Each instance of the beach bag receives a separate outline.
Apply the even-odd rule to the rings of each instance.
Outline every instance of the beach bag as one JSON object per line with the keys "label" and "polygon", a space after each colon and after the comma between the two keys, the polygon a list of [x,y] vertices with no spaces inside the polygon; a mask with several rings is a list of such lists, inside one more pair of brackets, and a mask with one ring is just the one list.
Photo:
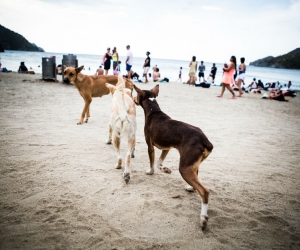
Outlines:
{"label": "beach bag", "polygon": [[118,65],[113,72],[114,75],[119,75],[120,74],[120,70]]}

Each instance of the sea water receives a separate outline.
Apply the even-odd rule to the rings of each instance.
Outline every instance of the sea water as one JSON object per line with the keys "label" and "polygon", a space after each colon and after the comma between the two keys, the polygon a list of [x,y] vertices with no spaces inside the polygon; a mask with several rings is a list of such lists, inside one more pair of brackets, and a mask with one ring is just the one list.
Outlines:
{"label": "sea water", "polygon": [[[15,72],[18,70],[21,61],[24,61],[28,69],[36,72],[37,73],[42,73],[42,58],[56,56],[56,65],[62,64],[63,55],[69,55],[65,53],[45,52],[36,52],[14,51],[7,50],[3,53],[0,53],[0,61],[4,67]],[[292,82],[292,89],[300,90],[300,70],[296,70],[282,69],[263,67],[247,66],[246,73],[245,83],[247,87],[252,82],[253,78],[260,79],[263,83],[279,81],[282,87],[290,81]],[[182,82],[189,80],[188,72],[189,74],[189,66],[190,60],[183,60],[163,59],[151,58],[151,68],[148,73],[152,73],[152,68],[155,64],[159,68],[162,78],[167,77],[172,82],[177,81],[180,67],[182,67]],[[84,65],[84,70],[81,72],[88,75],[93,75],[99,67],[103,56],[104,55],[73,54],[77,56],[78,66]],[[133,62],[132,70],[136,72],[140,75],[140,79],[143,80],[143,66],[146,56],[144,58],[134,57]],[[215,84],[219,84],[221,82],[223,63],[215,62],[218,69],[216,75]],[[120,56],[119,60],[121,61],[121,72],[123,75],[127,74],[125,62],[126,58],[125,56]],[[206,67],[205,78],[209,76],[210,71],[213,62],[203,62]],[[113,74],[112,66],[108,74]]]}

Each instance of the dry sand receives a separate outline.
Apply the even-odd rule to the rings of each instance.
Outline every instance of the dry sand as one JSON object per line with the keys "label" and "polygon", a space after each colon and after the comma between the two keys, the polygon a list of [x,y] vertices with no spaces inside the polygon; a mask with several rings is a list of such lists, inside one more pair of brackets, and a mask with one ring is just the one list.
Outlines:
{"label": "dry sand", "polygon": [[[199,226],[200,196],[196,193],[187,193],[184,189],[185,184],[178,171],[179,154],[175,149],[171,150],[164,164],[173,171],[170,175],[159,172],[150,177],[144,173],[150,166],[143,132],[144,116],[142,108],[137,106],[137,133],[136,158],[132,159],[132,178],[127,186],[122,179],[121,171],[114,168],[117,157],[113,146],[104,144],[108,136],[111,95],[93,99],[89,124],[77,125],[83,106],[83,99],[72,85],[41,81],[41,75],[21,75],[16,73],[2,74],[0,75],[1,139],[1,158],[0,249],[300,249],[300,177],[299,158],[300,138],[299,127],[300,123],[299,96],[286,103],[260,99],[261,95],[247,94],[239,100],[230,100],[230,94],[226,92],[223,100],[215,97],[220,91],[219,86],[206,89],[191,87],[177,83],[161,83],[158,101],[162,110],[173,118],[200,127],[214,145],[214,150],[200,168],[199,177],[210,190],[209,211],[209,222],[206,230],[202,231]],[[155,83],[144,84],[138,83],[138,88],[151,89]],[[125,142],[122,147],[124,156],[126,148]],[[156,160],[159,153],[156,149]]]}

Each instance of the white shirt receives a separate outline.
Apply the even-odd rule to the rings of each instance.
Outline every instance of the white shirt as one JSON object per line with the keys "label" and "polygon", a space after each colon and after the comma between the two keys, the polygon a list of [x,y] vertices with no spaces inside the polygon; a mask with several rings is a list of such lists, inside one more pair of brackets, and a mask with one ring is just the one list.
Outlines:
{"label": "white shirt", "polygon": [[127,53],[127,57],[129,57],[128,62],[127,60],[127,64],[132,65],[133,59],[133,55],[130,49],[129,51],[128,49]]}

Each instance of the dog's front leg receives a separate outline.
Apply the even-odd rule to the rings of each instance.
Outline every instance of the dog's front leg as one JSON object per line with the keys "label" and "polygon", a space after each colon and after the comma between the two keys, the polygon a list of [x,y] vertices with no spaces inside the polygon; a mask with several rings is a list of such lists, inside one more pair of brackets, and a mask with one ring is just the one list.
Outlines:
{"label": "dog's front leg", "polygon": [[89,105],[86,112],[85,117],[86,118],[85,123],[88,123],[88,120],[90,116],[90,105]]}
{"label": "dog's front leg", "polygon": [[154,174],[154,165],[155,153],[154,148],[152,143],[150,142],[148,143],[147,141],[148,147],[148,152],[150,163],[150,168],[147,172],[146,170],[146,174],[150,175]]}
{"label": "dog's front leg", "polygon": [[81,118],[79,122],[76,124],[80,125],[82,124],[86,113],[88,108],[89,107],[92,100],[93,99],[84,99],[85,103],[81,116]]}
{"label": "dog's front leg", "polygon": [[163,167],[163,162],[169,151],[170,150],[162,150],[161,154],[157,163],[157,168],[165,173],[166,173],[170,174],[171,172],[171,170],[169,168],[165,167]]}
{"label": "dog's front leg", "polygon": [[109,125],[109,137],[106,143],[109,144],[111,144],[112,140],[112,127],[110,123]]}

